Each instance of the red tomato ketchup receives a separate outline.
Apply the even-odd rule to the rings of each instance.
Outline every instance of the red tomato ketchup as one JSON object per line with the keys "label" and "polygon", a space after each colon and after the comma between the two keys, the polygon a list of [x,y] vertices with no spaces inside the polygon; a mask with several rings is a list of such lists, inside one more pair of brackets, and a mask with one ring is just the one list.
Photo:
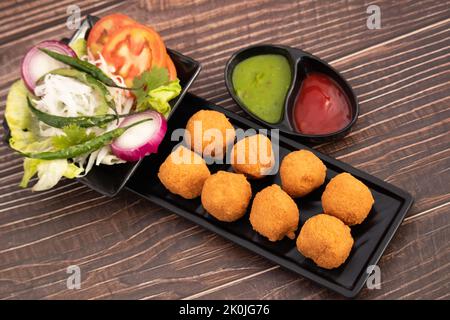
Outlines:
{"label": "red tomato ketchup", "polygon": [[311,134],[326,134],[338,131],[350,123],[351,119],[351,110],[348,98],[343,90],[334,80],[322,73],[309,73],[303,81],[301,88],[294,107],[294,119],[296,128],[300,133]]}

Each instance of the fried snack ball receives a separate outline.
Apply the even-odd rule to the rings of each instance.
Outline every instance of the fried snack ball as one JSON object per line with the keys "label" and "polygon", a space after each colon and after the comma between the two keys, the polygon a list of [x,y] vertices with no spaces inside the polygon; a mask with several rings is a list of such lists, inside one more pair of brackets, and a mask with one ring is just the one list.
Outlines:
{"label": "fried snack ball", "polygon": [[337,218],[324,214],[319,214],[307,220],[303,226],[297,239],[297,248],[302,255],[313,260],[317,265],[323,268],[330,269],[336,268],[345,262],[349,255],[354,242],[350,232],[350,228]]}
{"label": "fried snack ball", "polygon": [[238,173],[243,173],[249,178],[257,179],[266,176],[272,169],[275,163],[271,141],[265,135],[257,134],[256,135],[250,136],[240,140],[234,146],[231,153],[231,163],[234,169]]}
{"label": "fried snack ball", "polygon": [[250,221],[254,230],[266,237],[271,241],[275,241],[283,239],[286,236],[291,239],[295,239],[295,231],[297,230],[299,219],[299,210],[296,204],[291,197],[278,186],[275,184],[258,192],[254,198],[250,214]]}
{"label": "fried snack ball", "polygon": [[329,181],[322,196],[322,205],[324,213],[335,216],[348,225],[354,225],[362,223],[369,213],[374,203],[374,199],[368,187],[348,173],[341,173]]}
{"label": "fried snack ball", "polygon": [[235,129],[225,116],[225,115],[219,112],[211,110],[200,110],[190,117],[186,126],[186,137],[189,135],[188,141],[190,142],[191,149],[204,156],[218,158],[224,156],[227,147],[233,143],[235,138]]}
{"label": "fried snack ball", "polygon": [[288,193],[293,198],[305,196],[306,195],[323,184],[326,176],[326,167],[320,159],[313,153],[307,150],[299,150],[290,153],[283,158],[280,168],[280,173],[282,185],[282,189]]}
{"label": "fried snack ball", "polygon": [[223,171],[219,171],[206,179],[201,195],[202,206],[213,216],[220,221],[231,222],[239,219],[245,214],[252,195],[251,186],[244,175]]}
{"label": "fried snack ball", "polygon": [[163,185],[171,192],[187,199],[192,199],[200,196],[205,181],[210,175],[209,170],[204,160],[199,155],[183,146],[181,146],[171,153],[161,165],[159,169],[158,176]]}

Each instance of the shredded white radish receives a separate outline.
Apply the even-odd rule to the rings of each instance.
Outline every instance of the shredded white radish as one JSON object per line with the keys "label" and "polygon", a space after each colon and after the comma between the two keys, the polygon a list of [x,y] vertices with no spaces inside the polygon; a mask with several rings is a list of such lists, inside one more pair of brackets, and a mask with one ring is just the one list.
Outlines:
{"label": "shredded white radish", "polygon": [[89,86],[77,80],[72,78],[54,74],[47,74],[44,79],[42,84],[36,86],[35,93],[40,99],[36,101],[38,108],[43,111],[57,116],[74,117],[81,114],[89,116],[95,114],[95,111],[98,105],[98,101],[93,93],[93,89]]}
{"label": "shredded white radish", "polygon": [[[130,95],[128,91],[118,88],[108,87],[108,90],[115,103],[116,109],[119,114],[126,114],[130,112],[133,106],[134,98]],[[88,160],[96,165],[104,164],[109,165],[126,162],[117,157],[111,152],[111,148],[109,146],[105,146],[96,152],[91,154]],[[108,65],[100,53],[98,60],[93,60],[91,55],[89,54],[85,59],[99,68],[119,86],[126,86],[124,79],[120,76],[112,74],[115,70],[114,67]],[[118,123],[114,121],[108,124],[105,131],[109,131],[117,128],[123,120],[122,118]],[[87,166],[86,171],[90,170],[93,166]]]}
{"label": "shredded white radish", "polygon": [[[52,74],[47,74],[41,83],[35,89],[35,94],[41,98],[35,101],[37,109],[47,113],[59,116],[73,117],[81,114],[90,116],[95,114],[98,103],[91,87],[73,78]],[[47,125],[39,121],[40,136],[49,137],[63,134],[61,130]]]}
{"label": "shredded white radish", "polygon": [[[93,165],[98,165],[102,164],[111,165],[125,162],[114,155],[111,150],[110,146],[106,146],[90,154],[88,158],[88,162],[85,171],[85,175],[92,169]],[[108,90],[115,103],[116,110],[120,114],[126,114],[130,112],[133,106],[134,98],[130,95],[128,91],[118,88],[108,87]],[[119,86],[126,86],[124,79],[120,76],[112,74],[115,71],[114,67],[108,65],[100,53],[97,60],[93,59],[91,54],[88,51],[88,55],[82,58],[95,65],[99,68]],[[119,123],[119,124],[115,121],[108,124],[102,131],[109,131],[118,127],[123,120],[122,118]],[[94,131],[97,135],[103,133],[97,128],[88,129],[88,133]],[[87,159],[79,159],[84,162]]]}

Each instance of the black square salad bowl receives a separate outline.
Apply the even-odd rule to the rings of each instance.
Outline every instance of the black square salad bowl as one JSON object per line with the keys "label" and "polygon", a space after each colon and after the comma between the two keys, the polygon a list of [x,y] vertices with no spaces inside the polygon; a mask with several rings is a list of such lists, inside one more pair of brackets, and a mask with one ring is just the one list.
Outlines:
{"label": "black square salad bowl", "polygon": [[4,121],[5,139],[12,148],[24,156],[24,173],[21,186],[27,187],[34,175],[39,177],[32,187],[34,191],[46,190],[54,186],[62,177],[77,178],[91,188],[107,196],[113,196],[119,192],[140,164],[144,156],[155,153],[167,127],[167,121],[178,106],[202,68],[198,62],[176,51],[167,48],[159,34],[149,26],[141,24],[122,14],[113,14],[100,19],[89,15],[70,39],[44,41],[32,47],[23,58],[21,69],[21,79],[13,84],[8,94]]}

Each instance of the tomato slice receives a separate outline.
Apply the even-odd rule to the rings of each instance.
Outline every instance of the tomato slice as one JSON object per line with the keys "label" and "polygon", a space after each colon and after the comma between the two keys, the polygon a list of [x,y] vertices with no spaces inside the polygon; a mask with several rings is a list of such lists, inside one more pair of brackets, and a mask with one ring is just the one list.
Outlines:
{"label": "tomato slice", "polygon": [[87,45],[90,50],[91,54],[96,58],[98,58],[98,53],[101,52],[104,46],[109,40],[111,35],[126,26],[131,25],[137,24],[137,22],[129,17],[125,15],[121,14],[112,14],[102,18],[94,25],[89,34],[87,42]]}
{"label": "tomato slice", "polygon": [[166,48],[159,34],[149,27],[138,25],[133,25],[122,28],[112,35],[103,48],[102,54],[108,64],[114,66],[116,70],[115,73],[123,77],[127,86],[132,86],[133,79],[145,71],[150,70],[153,66],[157,66],[161,67],[166,66]]}
{"label": "tomato slice", "polygon": [[166,56],[166,68],[168,69],[169,77],[169,78],[171,81],[176,79],[177,77],[177,73],[176,68],[172,60],[168,54]]}

